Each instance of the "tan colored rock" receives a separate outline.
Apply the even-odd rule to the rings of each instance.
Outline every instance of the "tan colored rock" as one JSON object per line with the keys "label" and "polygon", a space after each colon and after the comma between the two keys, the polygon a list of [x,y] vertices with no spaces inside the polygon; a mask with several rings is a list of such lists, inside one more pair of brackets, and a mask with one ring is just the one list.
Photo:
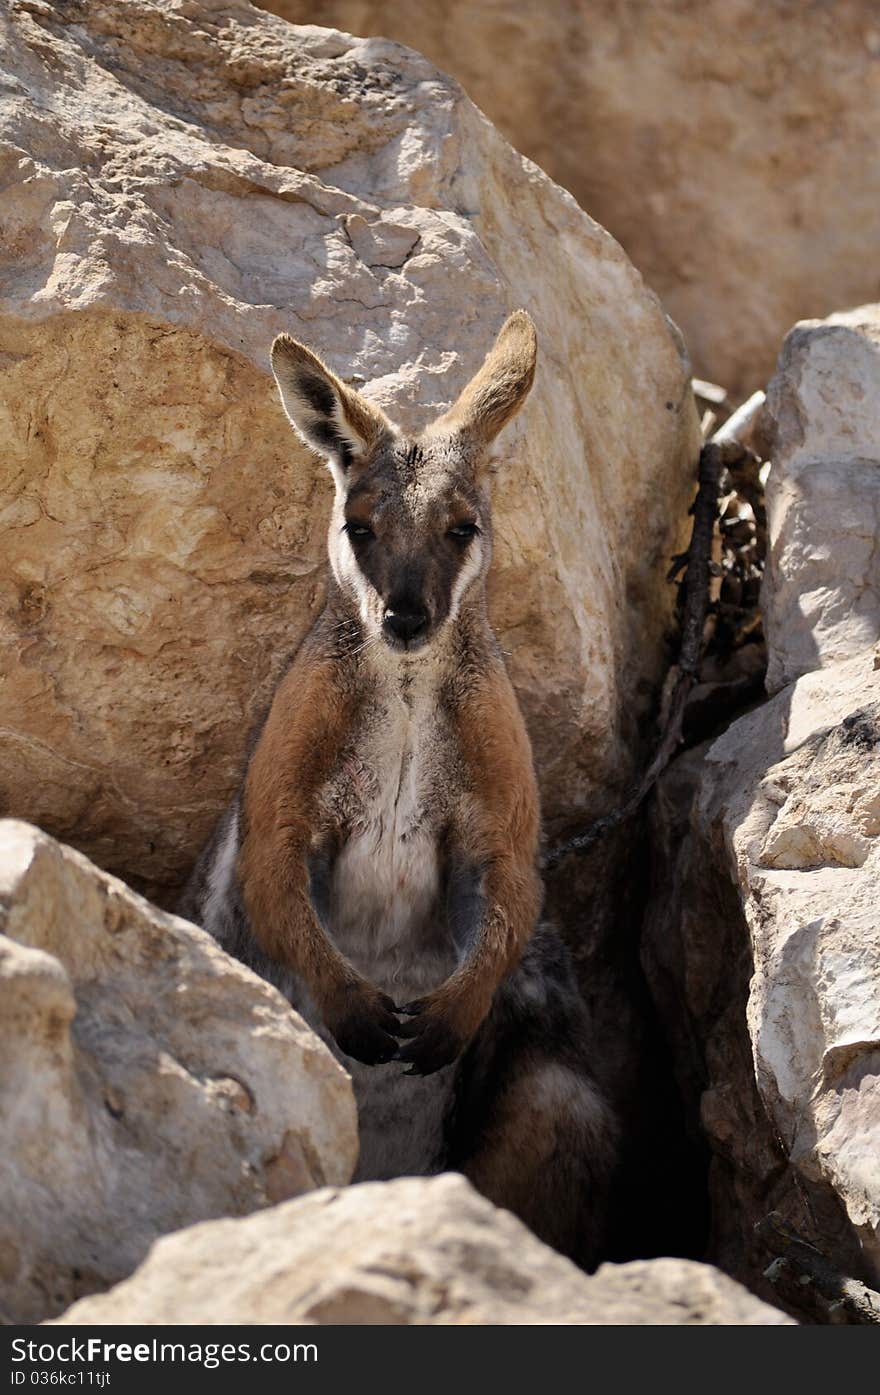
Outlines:
{"label": "tan colored rock", "polygon": [[772,693],[807,672],[851,658],[880,640],[880,304],[796,325],[787,336],[768,392],[763,428],[772,465],[767,483],[768,557],[761,603],[769,646],[767,686]]}
{"label": "tan colored rock", "polygon": [[880,110],[880,18],[871,0],[793,6],[790,0],[584,0],[448,0],[444,4],[417,5],[408,0],[262,0],[263,7],[296,22],[330,25],[411,45],[454,76],[509,140],[569,190],[621,243],[684,329],[698,372],[741,395],[767,382],[782,335],[794,321],[876,295],[880,234],[875,212],[880,196],[880,167],[875,157]]}
{"label": "tan colored rock", "polygon": [[60,1321],[73,1324],[177,1323],[454,1324],[781,1324],[791,1321],[709,1266],[672,1259],[604,1266],[591,1278],[534,1238],[514,1217],[480,1197],[460,1175],[447,1174],[434,1178],[363,1184],[340,1192],[329,1188],[244,1221],[212,1221],[159,1241],[137,1273],[106,1295],[78,1302]]}
{"label": "tan colored rock", "polygon": [[288,655],[320,607],[330,481],[289,432],[268,376],[267,350],[276,331],[292,329],[408,427],[444,408],[476,367],[508,309],[523,303],[538,324],[542,366],[528,408],[507,437],[496,485],[496,559],[491,591],[493,617],[530,725],[550,824],[611,803],[632,765],[640,721],[654,698],[673,592],[662,580],[693,490],[697,435],[687,369],[662,309],[616,243],[538,170],[515,154],[457,88],[423,59],[390,44],[286,25],[243,4],[128,0],[23,0],[4,10],[0,162],[3,172],[3,238],[0,244],[0,421],[3,433],[0,634],[6,669],[0,694],[0,807],[41,824],[157,898],[171,896],[235,784],[247,733]]}
{"label": "tan colored rock", "polygon": [[0,1315],[5,1322],[29,1323],[61,1311],[78,1297],[114,1283],[134,1270],[158,1235],[209,1217],[241,1215],[323,1184],[348,1182],[357,1157],[356,1111],[349,1079],[335,1059],[275,990],[223,954],[203,931],[156,909],[74,852],[22,822],[0,821],[0,1158]]}

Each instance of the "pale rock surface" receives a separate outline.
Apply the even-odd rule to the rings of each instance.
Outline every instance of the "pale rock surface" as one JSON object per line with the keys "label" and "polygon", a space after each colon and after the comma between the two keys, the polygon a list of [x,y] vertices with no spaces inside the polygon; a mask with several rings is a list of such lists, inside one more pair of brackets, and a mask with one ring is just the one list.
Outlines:
{"label": "pale rock surface", "polygon": [[693,1117],[698,1117],[713,1154],[711,1177],[715,1240],[713,1258],[754,1286],[769,1258],[753,1238],[754,1224],[776,1209],[840,1268],[876,1286],[880,1275],[880,920],[880,673],[870,652],[804,676],[731,726],[713,745],[679,759],[663,779],[654,816],[657,864],[664,869],[646,929],[644,954],[649,980],[675,1050],[677,1074]]}
{"label": "pale rock surface", "polygon": [[673,593],[662,576],[681,539],[699,442],[687,368],[676,333],[618,245],[537,169],[514,153],[457,87],[422,58],[388,43],[286,24],[237,0],[14,0],[0,14],[0,428],[3,438],[0,562],[0,808],[43,825],[156,898],[170,899],[236,783],[249,728],[320,604],[330,486],[324,467],[293,440],[268,377],[268,345],[280,329],[304,339],[405,425],[418,425],[445,406],[476,368],[508,310],[524,304],[538,325],[541,364],[530,404],[506,437],[496,482],[496,552],[491,609],[530,728],[550,826],[611,804],[628,775],[662,667]]}
{"label": "pale rock surface", "polygon": [[480,1197],[460,1175],[447,1174],[434,1178],[363,1184],[343,1191],[325,1189],[246,1220],[208,1222],[157,1242],[141,1269],[109,1293],[78,1302],[60,1321],[73,1324],[255,1323],[374,1324],[784,1324],[790,1320],[711,1267],[681,1260],[664,1259],[602,1268],[591,1278],[534,1238],[514,1217]]}
{"label": "pale rock surface", "polygon": [[841,1200],[877,1279],[880,1275],[880,920],[880,675],[870,652],[839,666],[803,677],[760,710],[741,719],[710,749],[695,818],[705,840],[720,831],[744,905],[754,964],[747,1018],[760,1094],[792,1164],[811,1181],[826,1183]]}
{"label": "pale rock surface", "polygon": [[356,1110],[349,1079],[330,1053],[275,990],[223,954],[203,931],[156,909],[78,854],[20,821],[0,821],[0,1306],[0,1320],[21,1323],[58,1313],[81,1295],[106,1287],[132,1272],[158,1235],[209,1217],[240,1215],[325,1184],[344,1184],[351,1176],[357,1156]]}
{"label": "pale rock surface", "polygon": [[768,394],[760,432],[772,462],[767,484],[768,556],[762,591],[771,700],[732,724],[718,740],[677,760],[661,781],[653,816],[657,881],[645,933],[642,957],[675,1053],[677,1075],[693,1121],[698,1118],[711,1147],[715,1259],[741,1277],[759,1275],[769,1258],[754,1239],[754,1225],[775,1208],[841,1269],[876,1286],[880,1277],[880,728],[880,448],[880,307],[868,306],[795,326],[786,338]]}
{"label": "pale rock surface", "polygon": [[793,322],[876,296],[880,238],[880,164],[875,157],[880,110],[880,14],[873,0],[804,4],[791,0],[446,0],[441,4],[413,4],[411,0],[262,0],[264,7],[299,23],[329,24],[359,34],[381,35],[412,46],[455,77],[512,143],[567,188],[621,243],[684,330],[698,371],[742,396],[767,382],[783,334]]}
{"label": "pale rock surface", "polygon": [[880,638],[880,304],[796,325],[787,336],[768,393],[762,428],[772,465],[767,483],[768,555],[761,601],[769,648],[767,687],[773,693],[804,673],[855,656]]}

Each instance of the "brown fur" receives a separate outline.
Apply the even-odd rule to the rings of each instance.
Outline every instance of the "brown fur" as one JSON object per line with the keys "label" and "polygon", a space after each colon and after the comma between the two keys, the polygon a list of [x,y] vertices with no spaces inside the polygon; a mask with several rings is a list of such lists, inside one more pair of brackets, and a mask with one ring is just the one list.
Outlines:
{"label": "brown fur", "polygon": [[293,968],[307,984],[327,1026],[342,1046],[369,1021],[390,1032],[397,1027],[392,1000],[362,978],[335,948],[317,921],[309,893],[308,858],[324,837],[341,837],[341,831],[320,826],[317,796],[338,758],[352,722],[357,696],[341,687],[333,660],[301,651],[277,692],[247,772],[243,801],[244,831],[238,869],[244,902],[255,936],[266,955]]}
{"label": "brown fur", "polygon": [[421,1057],[451,1059],[463,1049],[486,1015],[500,981],[516,965],[536,923],[542,895],[537,870],[539,802],[528,737],[507,673],[497,661],[467,689],[455,713],[465,783],[450,841],[485,870],[485,910],[472,951],[461,966],[440,988],[405,1007],[413,1021],[401,1025],[391,1016],[392,1000],[362,978],[334,947],[315,915],[309,892],[308,862],[311,853],[343,844],[347,829],[329,820],[318,796],[339,762],[357,711],[358,694],[348,666],[321,652],[314,643],[301,650],[276,694],[247,771],[243,801],[243,838],[238,871],[244,902],[257,940],[268,957],[289,965],[303,978],[329,1028],[341,1044],[368,1030],[370,1022],[403,1038],[419,1036]]}
{"label": "brown fur", "polygon": [[[446,983],[402,1009],[412,1020],[397,1024],[390,998],[359,975],[335,947],[314,913],[309,893],[308,857],[323,846],[341,847],[347,830],[329,821],[317,798],[336,768],[356,715],[358,678],[350,663],[338,662],[316,630],[279,689],[247,773],[243,803],[243,840],[238,869],[244,903],[258,942],[267,955],[289,965],[303,978],[334,1038],[363,1059],[387,1059],[390,1032],[411,1040],[398,1054],[424,1071],[437,1069],[458,1055],[485,1017],[499,982],[518,960],[536,922],[540,901],[537,861],[539,805],[529,743],[516,701],[485,619],[481,584],[465,603],[458,627],[471,629],[478,670],[470,684],[450,683],[461,695],[454,714],[464,786],[451,842],[485,873],[485,910],[470,953]],[[370,522],[378,501],[416,477],[385,416],[337,377],[306,347],[282,335],[273,346],[273,365],[289,416],[304,437],[330,451],[344,488],[346,524]],[[435,452],[441,472],[453,461],[447,492],[421,508],[426,519],[470,512],[458,493],[463,488],[478,503],[469,475],[487,445],[527,396],[534,375],[535,333],[528,315],[519,311],[509,318],[482,366],[449,413],[434,424],[413,459]],[[433,576],[446,592],[462,563],[461,548],[449,544],[430,569],[411,544],[397,571],[412,591],[414,576],[423,592]],[[395,597],[394,553],[384,542],[371,565],[363,546],[357,559],[384,606]],[[422,601],[440,634],[449,603]],[[353,620],[342,591],[334,594],[330,608]],[[394,535],[406,532],[398,519]]]}
{"label": "brown fur", "polygon": [[503,428],[518,410],[534,379],[537,341],[533,323],[525,311],[516,311],[508,318],[479,371],[462,392],[452,408],[434,424],[433,431],[443,432],[457,429],[466,434],[478,448],[484,448]]}
{"label": "brown fur", "polygon": [[460,1166],[488,1196],[518,1212],[542,1237],[571,1253],[586,1254],[613,1149],[614,1124],[585,1067],[589,1027],[564,947],[540,919],[539,800],[528,735],[486,614],[485,585],[491,554],[491,516],[486,485],[487,446],[523,403],[535,371],[535,332],[527,314],[509,318],[481,368],[450,410],[418,437],[408,439],[306,348],[283,335],[273,346],[273,366],[286,412],[301,438],[326,455],[337,488],[328,535],[328,603],[279,687],[249,764],[240,796],[228,810],[193,877],[189,908],[227,947],[277,984],[348,1060],[361,1112],[361,1179]]}
{"label": "brown fur", "polygon": [[324,364],[314,352],[289,336],[282,334],[277,337],[272,346],[273,366],[280,381],[291,382],[297,374],[304,370],[329,383],[340,401],[344,417],[351,430],[363,442],[366,453],[372,450],[381,438],[393,433],[393,428],[381,409],[350,388]]}
{"label": "brown fur", "polygon": [[456,723],[469,794],[462,803],[454,838],[485,871],[485,911],[478,938],[467,960],[439,989],[410,1006],[418,1015],[421,1028],[439,1037],[443,1032],[451,1033],[461,1047],[469,1040],[487,1013],[500,982],[518,961],[536,924],[541,902],[541,888],[537,868],[539,828],[539,799],[528,736],[509,680],[502,666],[495,664],[479,681],[461,704]]}

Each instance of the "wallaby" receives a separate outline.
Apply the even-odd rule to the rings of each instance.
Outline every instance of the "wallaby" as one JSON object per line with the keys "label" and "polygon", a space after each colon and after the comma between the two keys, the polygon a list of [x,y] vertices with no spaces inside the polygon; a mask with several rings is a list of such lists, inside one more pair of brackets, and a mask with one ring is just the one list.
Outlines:
{"label": "wallaby", "polygon": [[352,1073],[360,1114],[361,1150],[356,1181],[459,1168],[493,1201],[514,1211],[543,1239],[586,1263],[593,1257],[614,1149],[615,1123],[587,1068],[588,1024],[566,951],[549,926],[538,925],[542,895],[538,869],[539,801],[528,735],[487,616],[485,588],[492,538],[487,482],[489,446],[531,390],[537,338],[528,314],[511,314],[482,367],[451,408],[415,439],[399,432],[382,411],[339,379],[307,348],[283,334],[272,345],[272,365],[285,412],[302,440],[326,458],[334,480],[327,604],[292,660],[254,744],[241,788],[199,861],[181,909],[231,952],[275,984],[334,1048]]}

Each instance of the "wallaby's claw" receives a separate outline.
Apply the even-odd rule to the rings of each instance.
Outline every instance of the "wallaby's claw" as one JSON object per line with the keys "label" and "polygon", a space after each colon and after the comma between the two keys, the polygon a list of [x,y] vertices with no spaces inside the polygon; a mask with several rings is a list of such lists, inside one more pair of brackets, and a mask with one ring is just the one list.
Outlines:
{"label": "wallaby's claw", "polygon": [[399,1025],[398,1034],[407,1040],[399,1049],[397,1059],[410,1065],[410,1069],[404,1074],[429,1075],[449,1064],[460,1054],[463,1044],[447,1022],[441,1017],[433,1017],[425,1014],[409,1023]]}
{"label": "wallaby's claw", "polygon": [[338,1045],[343,1053],[367,1065],[384,1064],[395,1059],[398,1051],[398,1044],[395,1038],[367,1021],[350,1020],[344,1023],[334,1035]]}
{"label": "wallaby's claw", "polygon": [[338,1020],[328,1025],[340,1049],[347,1055],[365,1064],[372,1065],[384,1064],[396,1058],[398,1051],[397,1035],[400,1025],[394,1013],[394,1004],[390,997],[366,985],[352,990],[347,996],[346,1009]]}

